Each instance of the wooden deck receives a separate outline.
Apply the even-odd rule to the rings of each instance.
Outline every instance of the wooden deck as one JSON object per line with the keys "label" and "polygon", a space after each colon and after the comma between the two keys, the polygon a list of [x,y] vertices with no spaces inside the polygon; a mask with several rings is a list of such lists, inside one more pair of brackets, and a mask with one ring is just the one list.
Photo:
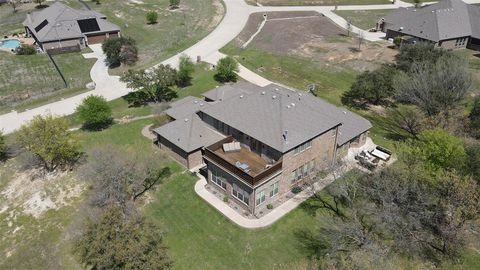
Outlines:
{"label": "wooden deck", "polygon": [[254,176],[260,173],[266,169],[267,162],[257,154],[252,152],[248,149],[241,147],[241,150],[237,152],[224,153],[223,148],[219,148],[213,152],[235,166],[237,162],[248,164],[249,168],[249,171],[246,171],[249,175]]}

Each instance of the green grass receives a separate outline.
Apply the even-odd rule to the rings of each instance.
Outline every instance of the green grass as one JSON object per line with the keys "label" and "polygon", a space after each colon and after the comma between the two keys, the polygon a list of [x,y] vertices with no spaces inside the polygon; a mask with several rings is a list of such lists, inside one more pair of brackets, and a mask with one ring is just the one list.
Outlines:
{"label": "green grass", "polygon": [[[173,11],[169,10],[169,0],[143,0],[144,4],[134,4],[128,1],[108,0],[102,0],[100,5],[88,4],[93,8],[106,15],[110,21],[121,27],[122,35],[134,38],[137,42],[139,50],[139,62],[132,68],[147,68],[192,45],[205,36],[216,27],[216,23],[220,21],[212,18],[222,19],[223,5],[217,0],[181,0],[181,9]],[[147,25],[145,15],[148,10],[155,10],[159,15],[158,24]],[[121,67],[110,70],[112,74],[122,74],[128,67]]]}
{"label": "green grass", "polygon": [[235,56],[241,64],[262,76],[270,80],[281,83],[294,88],[302,90],[306,90],[309,84],[314,83],[317,85],[317,94],[323,98],[336,105],[340,105],[340,101],[339,96],[350,87],[351,83],[355,80],[357,73],[350,69],[339,69],[325,68],[324,63],[316,62],[315,60],[292,56],[276,55],[254,48],[240,49],[228,44],[228,46],[222,49],[224,53]]}
{"label": "green grass", "polygon": [[249,0],[249,3],[254,4],[257,2],[263,5],[274,6],[279,5],[283,6],[308,5],[356,5],[379,4],[391,4],[391,2],[387,0]]}
{"label": "green grass", "polygon": [[392,11],[387,9],[385,10],[360,10],[354,11],[338,10],[334,12],[348,21],[350,20],[353,25],[362,29],[367,30],[375,27],[377,22],[382,18],[388,13]]}
{"label": "green grass", "polygon": [[31,107],[40,105],[47,102],[81,92],[86,91],[85,85],[91,81],[90,74],[90,70],[96,60],[94,59],[86,59],[82,56],[82,52],[59,55],[53,57],[67,80],[68,87],[66,88],[60,76],[46,54],[26,55],[16,55],[5,52],[0,52],[0,111],[6,111],[14,109],[20,110],[26,107]]}
{"label": "green grass", "polygon": [[[305,257],[294,234],[298,229],[313,227],[315,223],[315,219],[299,209],[293,211],[269,228],[257,230],[251,230],[243,229],[233,224],[199,197],[192,188],[197,179],[186,173],[179,175],[164,185],[155,195],[155,201],[149,205],[146,211],[147,216],[159,224],[166,232],[165,240],[175,264],[175,269],[274,269]],[[327,216],[319,216],[318,220],[328,220]]]}

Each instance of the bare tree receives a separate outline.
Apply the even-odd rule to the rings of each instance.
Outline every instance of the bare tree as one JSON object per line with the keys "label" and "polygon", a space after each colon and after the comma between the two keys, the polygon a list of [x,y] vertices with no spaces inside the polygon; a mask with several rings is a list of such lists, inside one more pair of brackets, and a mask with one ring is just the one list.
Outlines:
{"label": "bare tree", "polygon": [[408,74],[404,73],[397,77],[394,83],[394,87],[397,93],[397,98],[401,101],[407,102],[416,105],[429,116],[433,116],[442,113],[448,118],[449,111],[457,105],[464,97],[471,87],[471,78],[466,61],[453,55],[443,55],[434,64],[426,62],[418,63],[413,63],[411,70]]}
{"label": "bare tree", "polygon": [[404,106],[398,106],[400,107],[392,108],[388,109],[387,114],[387,119],[388,125],[392,128],[389,128],[390,131],[397,132],[398,129],[407,133],[416,139],[419,133],[424,129],[425,125],[425,118],[423,112],[419,111],[416,107]]}
{"label": "bare tree", "polygon": [[91,182],[93,187],[92,190],[91,205],[98,207],[103,207],[107,205],[119,205],[126,213],[130,210],[136,200],[148,191],[152,189],[171,174],[169,167],[162,168],[158,168],[159,160],[151,156],[144,158],[129,152],[121,151],[116,149],[112,146],[106,146],[98,147],[90,153],[90,159],[86,165],[80,170],[82,173],[81,177],[86,180]]}

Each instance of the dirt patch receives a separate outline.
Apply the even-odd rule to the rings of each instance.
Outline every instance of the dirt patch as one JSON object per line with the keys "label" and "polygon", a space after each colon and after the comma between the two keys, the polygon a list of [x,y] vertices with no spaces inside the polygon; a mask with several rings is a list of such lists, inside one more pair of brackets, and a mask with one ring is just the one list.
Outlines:
{"label": "dirt patch", "polygon": [[[273,54],[282,55],[298,56],[318,61],[323,65],[331,67],[340,64],[345,67],[360,71],[377,68],[378,64],[392,62],[397,51],[392,49],[388,48],[387,43],[376,43],[363,41],[359,51],[358,46],[359,41],[357,37],[351,36],[347,36],[346,30],[337,26],[326,17],[316,12],[272,12],[267,14],[267,21],[261,31],[247,47],[259,49]],[[257,31],[263,19],[263,13],[255,13],[250,16],[250,18],[242,32],[236,39],[234,45],[240,47]]]}
{"label": "dirt patch", "polygon": [[73,198],[79,197],[84,189],[84,185],[80,182],[74,179],[72,173],[59,173],[42,176],[39,176],[38,170],[27,170],[29,171],[19,172],[14,175],[13,179],[0,194],[0,209],[4,212],[14,209],[33,216],[37,218],[50,209],[55,209],[69,204]]}

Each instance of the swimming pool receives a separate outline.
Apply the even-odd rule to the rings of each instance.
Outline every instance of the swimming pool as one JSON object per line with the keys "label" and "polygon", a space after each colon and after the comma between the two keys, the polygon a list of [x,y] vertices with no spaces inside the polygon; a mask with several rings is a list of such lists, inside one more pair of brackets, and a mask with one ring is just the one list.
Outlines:
{"label": "swimming pool", "polygon": [[0,48],[7,49],[17,49],[15,48],[20,47],[20,41],[15,39],[8,39],[6,40],[0,40]]}

